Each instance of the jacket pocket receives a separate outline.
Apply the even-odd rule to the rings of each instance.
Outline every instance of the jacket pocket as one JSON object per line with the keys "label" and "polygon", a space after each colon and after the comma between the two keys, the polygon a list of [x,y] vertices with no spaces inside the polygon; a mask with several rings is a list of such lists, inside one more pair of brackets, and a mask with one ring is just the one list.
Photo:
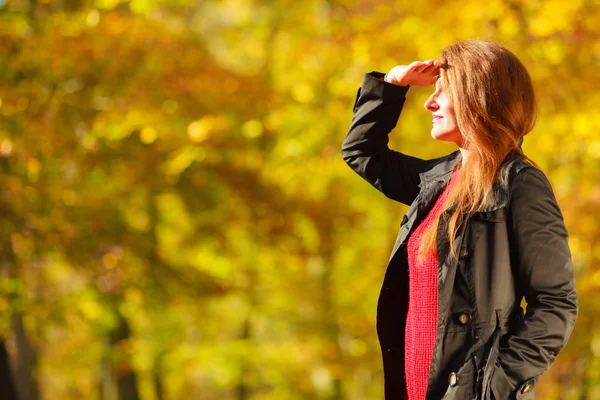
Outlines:
{"label": "jacket pocket", "polygon": [[477,369],[475,356],[472,355],[468,358],[466,363],[456,372],[451,373],[448,378],[448,387],[442,399],[443,400],[471,400],[475,399],[476,390],[475,389],[475,372]]}
{"label": "jacket pocket", "polygon": [[499,343],[502,332],[502,321],[501,317],[502,313],[502,309],[495,309],[496,317],[496,326],[492,336],[492,343],[487,355],[485,365],[483,371],[483,383],[481,397],[482,400],[491,400],[491,380],[497,364],[499,352]]}
{"label": "jacket pocket", "polygon": [[536,380],[534,379],[524,382],[517,387],[511,382],[499,361],[499,345],[502,334],[502,322],[501,317],[502,313],[501,309],[495,309],[496,313],[497,325],[493,334],[493,341],[485,365],[483,372],[483,385],[481,399],[484,400],[535,400],[533,388]]}
{"label": "jacket pocket", "polygon": [[535,400],[535,395],[533,389],[533,382],[524,382],[518,389],[513,386],[506,374],[502,365],[496,364],[491,378],[490,387],[492,395],[491,400],[503,400],[507,399],[514,400]]}

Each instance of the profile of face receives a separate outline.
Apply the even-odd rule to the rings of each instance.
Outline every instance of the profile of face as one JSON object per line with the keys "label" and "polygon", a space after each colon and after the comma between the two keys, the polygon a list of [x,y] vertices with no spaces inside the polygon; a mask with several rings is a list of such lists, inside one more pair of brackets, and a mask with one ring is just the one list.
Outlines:
{"label": "profile of face", "polygon": [[443,79],[440,77],[436,82],[434,92],[424,104],[425,109],[432,112],[432,126],[431,135],[434,139],[444,141],[456,143],[460,147],[462,143],[462,135],[457,125],[455,113],[453,105],[444,90],[444,86]]}

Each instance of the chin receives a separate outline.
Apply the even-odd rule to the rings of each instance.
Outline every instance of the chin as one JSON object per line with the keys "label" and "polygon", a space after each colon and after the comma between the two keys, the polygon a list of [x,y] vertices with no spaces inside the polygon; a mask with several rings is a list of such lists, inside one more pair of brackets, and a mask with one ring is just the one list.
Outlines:
{"label": "chin", "polygon": [[462,142],[462,137],[460,133],[454,132],[439,132],[434,129],[432,129],[431,134],[432,138],[439,141],[449,142],[454,143],[458,145]]}

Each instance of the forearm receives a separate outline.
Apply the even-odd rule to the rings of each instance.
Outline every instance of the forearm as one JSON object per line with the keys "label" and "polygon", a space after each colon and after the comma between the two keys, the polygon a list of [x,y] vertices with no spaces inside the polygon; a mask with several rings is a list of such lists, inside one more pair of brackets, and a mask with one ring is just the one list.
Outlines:
{"label": "forearm", "polygon": [[365,74],[363,83],[357,94],[353,109],[354,113],[350,127],[342,146],[342,153],[345,159],[360,156],[372,156],[388,150],[388,135],[395,127],[403,107],[408,87],[397,86],[379,80],[384,74],[376,72]]}
{"label": "forearm", "polygon": [[565,346],[572,332],[578,312],[578,301],[573,272],[572,260],[568,242],[568,235],[562,215],[548,181],[543,173],[535,168],[528,168],[522,176],[517,176],[513,191],[510,211],[512,260],[527,303],[527,311],[522,324],[502,337],[499,350],[498,362],[513,385],[517,386],[528,380],[535,379],[553,363],[556,356]]}
{"label": "forearm", "polygon": [[380,80],[385,74],[375,72],[365,75],[362,86],[359,90],[353,109],[354,113],[350,127],[342,146],[342,155],[344,160],[353,170],[387,196],[409,205],[418,193],[418,186],[419,182],[418,173],[424,169],[426,161],[388,149],[389,133],[395,128],[403,106],[408,88],[394,85]]}
{"label": "forearm", "polygon": [[529,379],[539,376],[553,364],[556,356],[565,346],[573,330],[577,314],[577,296],[575,288],[564,287],[549,293],[537,293],[538,300],[527,305],[527,314],[523,323],[516,332],[512,332],[504,336],[501,340],[499,351],[499,362],[514,385],[517,386]]}

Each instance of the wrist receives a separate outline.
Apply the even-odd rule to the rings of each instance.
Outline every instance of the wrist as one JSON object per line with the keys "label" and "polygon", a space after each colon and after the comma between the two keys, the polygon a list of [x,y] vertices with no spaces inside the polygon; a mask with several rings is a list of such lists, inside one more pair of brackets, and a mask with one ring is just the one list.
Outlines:
{"label": "wrist", "polygon": [[379,79],[385,82],[398,86],[401,86],[410,87],[410,84],[398,81],[389,77],[389,73],[387,73],[382,77]]}

